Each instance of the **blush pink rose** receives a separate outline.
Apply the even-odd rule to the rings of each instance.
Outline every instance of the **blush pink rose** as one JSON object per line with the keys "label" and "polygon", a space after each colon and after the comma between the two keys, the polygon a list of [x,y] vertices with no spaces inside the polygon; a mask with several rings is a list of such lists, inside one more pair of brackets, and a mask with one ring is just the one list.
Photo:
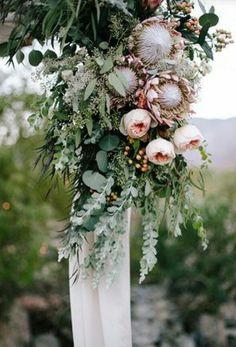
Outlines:
{"label": "blush pink rose", "polygon": [[196,126],[188,124],[181,127],[176,130],[174,134],[173,140],[176,150],[177,153],[182,153],[188,150],[192,150],[196,149],[200,147],[204,139],[203,136],[200,131]]}
{"label": "blush pink rose", "polygon": [[141,138],[145,135],[146,135],[150,128],[152,119],[150,114],[147,110],[141,109],[134,109],[123,116],[120,126],[120,130],[124,135],[128,135],[132,138],[136,139]]}
{"label": "blush pink rose", "polygon": [[158,138],[158,139],[151,141],[146,148],[146,154],[150,162],[151,162],[157,165],[165,165],[169,163],[175,158],[175,154],[174,147],[172,143],[162,138]]}

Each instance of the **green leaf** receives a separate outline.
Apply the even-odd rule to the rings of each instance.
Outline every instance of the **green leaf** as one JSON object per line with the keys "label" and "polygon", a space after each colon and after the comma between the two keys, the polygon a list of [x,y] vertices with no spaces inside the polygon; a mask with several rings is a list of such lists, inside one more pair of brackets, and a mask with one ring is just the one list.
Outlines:
{"label": "green leaf", "polygon": [[137,198],[138,196],[138,191],[135,187],[131,187],[131,194],[133,198]]}
{"label": "green leaf", "polygon": [[201,46],[205,53],[208,58],[213,60],[214,59],[213,52],[211,48],[207,42],[205,41]]}
{"label": "green leaf", "polygon": [[84,97],[85,102],[89,97],[90,97],[94,90],[97,82],[97,79],[95,78],[91,80],[87,86],[85,90]]}
{"label": "green leaf", "polygon": [[44,58],[55,59],[57,58],[57,54],[53,51],[49,49],[44,53]]}
{"label": "green leaf", "polygon": [[29,63],[33,66],[38,66],[41,62],[43,58],[43,55],[40,51],[36,50],[32,50],[29,54]]}
{"label": "green leaf", "polygon": [[118,77],[120,81],[126,89],[127,87],[128,89],[128,82],[127,78],[123,75],[121,71],[117,69],[115,69],[116,74]]}
{"label": "green leaf", "polygon": [[4,57],[7,56],[8,50],[8,43],[6,42],[2,43],[0,45],[0,57]]}
{"label": "green leaf", "polygon": [[81,131],[82,130],[78,129],[75,135],[75,142],[76,148],[78,148],[81,142]]}
{"label": "green leaf", "polygon": [[198,0],[199,5],[203,13],[206,13],[206,9],[205,6],[201,0]]}
{"label": "green leaf", "polygon": [[93,120],[91,116],[87,121],[86,119],[86,124],[85,122],[87,130],[90,137],[92,135],[93,125]]}
{"label": "green leaf", "polygon": [[98,65],[98,66],[102,67],[104,63],[104,59],[100,57],[96,58],[95,60]]}
{"label": "green leaf", "polygon": [[22,61],[23,61],[25,56],[23,52],[20,50],[18,50],[16,54],[16,59],[18,64],[22,63]]}
{"label": "green leaf", "polygon": [[50,9],[54,9],[59,5],[57,4],[61,1],[55,0],[48,0],[48,5]]}
{"label": "green leaf", "polygon": [[113,68],[113,61],[111,57],[109,56],[104,62],[104,63],[100,71],[101,75],[102,74],[106,73]]}
{"label": "green leaf", "polygon": [[202,27],[206,25],[208,25],[210,27],[215,26],[217,25],[219,21],[219,17],[216,14],[212,13],[207,13],[203,15],[199,18],[199,22]]}
{"label": "green leaf", "polygon": [[106,95],[106,103],[107,113],[110,114],[111,104],[110,96],[107,94]]}
{"label": "green leaf", "polygon": [[214,8],[213,4],[209,10],[209,13],[215,13],[215,6]]}
{"label": "green leaf", "polygon": [[111,151],[115,149],[119,145],[119,141],[120,141],[118,136],[109,134],[105,136],[99,141],[99,146],[102,150],[107,151]]}
{"label": "green leaf", "polygon": [[95,172],[91,170],[88,170],[84,172],[82,176],[83,183],[90,188],[96,191],[101,192],[103,188],[106,184],[106,178],[98,172]]}
{"label": "green leaf", "polygon": [[199,37],[198,42],[201,45],[203,45],[206,37],[210,28],[218,24],[219,20],[219,17],[213,13],[207,13],[200,17],[199,21],[202,27]]}
{"label": "green leaf", "polygon": [[108,42],[104,41],[102,41],[99,45],[100,48],[104,50],[106,50],[110,47],[109,46]]}
{"label": "green leaf", "polygon": [[118,56],[122,56],[123,54],[123,50],[124,48],[122,43],[121,46],[120,44],[116,51],[116,53]]}
{"label": "green leaf", "polygon": [[145,186],[145,196],[148,196],[151,192],[152,190],[149,180],[147,180]]}
{"label": "green leaf", "polygon": [[110,84],[121,96],[125,97],[126,95],[125,89],[120,80],[115,73],[110,73],[108,76],[108,80]]}
{"label": "green leaf", "polygon": [[100,171],[105,172],[103,173],[107,172],[108,163],[107,156],[107,152],[106,152],[102,150],[101,149],[98,153],[97,151],[96,158],[97,164]]}

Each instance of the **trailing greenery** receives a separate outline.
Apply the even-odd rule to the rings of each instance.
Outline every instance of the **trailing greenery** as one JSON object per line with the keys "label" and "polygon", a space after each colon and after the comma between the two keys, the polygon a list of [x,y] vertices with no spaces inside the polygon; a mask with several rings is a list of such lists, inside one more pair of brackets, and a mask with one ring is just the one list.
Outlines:
{"label": "trailing greenery", "polygon": [[[192,12],[194,4],[189,1],[166,1],[153,7],[148,2],[131,0],[127,1],[105,0],[82,1],[64,0],[20,1],[16,0],[6,1],[1,3],[3,21],[9,14],[13,14],[15,25],[7,41],[0,46],[0,54],[8,57],[11,63],[15,57],[18,63],[23,63],[25,58],[22,48],[36,40],[42,45],[50,40],[52,47],[44,53],[41,49],[30,51],[28,59],[32,66],[39,66],[36,73],[45,89],[45,94],[37,110],[28,118],[35,131],[43,131],[45,136],[44,144],[40,147],[38,162],[42,162],[42,174],[56,180],[60,176],[72,191],[73,201],[69,220],[59,257],[78,256],[92,232],[93,246],[83,263],[79,262],[76,273],[87,278],[92,271],[94,287],[104,275],[110,283],[117,271],[114,267],[122,260],[122,236],[124,232],[124,212],[131,207],[141,208],[144,214],[143,255],[141,262],[141,282],[156,263],[156,247],[159,223],[166,217],[169,232],[176,237],[181,235],[181,229],[190,218],[205,250],[208,244],[202,219],[192,204],[191,187],[197,186],[204,191],[201,171],[210,161],[199,130],[188,124],[187,117],[192,113],[191,106],[195,99],[201,78],[209,71],[209,63],[222,35],[216,31],[213,36],[211,29],[219,23],[213,7],[196,20]],[[184,150],[199,148],[203,164],[196,178],[188,167],[183,155]],[[230,42],[230,33],[224,32],[224,46]],[[55,43],[60,43],[60,53],[56,54]],[[161,200],[160,208],[154,204]],[[161,41],[153,42],[154,37]]]}

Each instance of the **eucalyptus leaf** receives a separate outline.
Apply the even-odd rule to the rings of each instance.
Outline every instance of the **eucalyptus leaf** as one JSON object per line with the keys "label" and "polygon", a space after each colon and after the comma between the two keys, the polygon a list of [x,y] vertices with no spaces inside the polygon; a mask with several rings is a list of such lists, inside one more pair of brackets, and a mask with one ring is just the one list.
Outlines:
{"label": "eucalyptus leaf", "polygon": [[78,148],[81,142],[81,131],[82,130],[78,129],[75,135],[75,142],[76,148]]}
{"label": "eucalyptus leaf", "polygon": [[38,66],[41,62],[43,58],[43,56],[42,52],[41,52],[37,50],[32,50],[29,54],[29,63],[33,66]]}
{"label": "eucalyptus leaf", "polygon": [[89,119],[87,119],[85,124],[89,135],[90,136],[92,135],[93,125],[93,120],[91,116]]}
{"label": "eucalyptus leaf", "polygon": [[145,186],[145,196],[148,196],[151,192],[152,190],[149,180],[147,180]]}
{"label": "eucalyptus leaf", "polygon": [[52,50],[48,49],[44,54],[44,58],[55,59],[57,58],[57,54]]}
{"label": "eucalyptus leaf", "polygon": [[97,82],[97,79],[95,78],[91,80],[87,86],[85,90],[84,97],[85,102],[89,97],[90,97],[94,90]]}
{"label": "eucalyptus leaf", "polygon": [[104,50],[105,50],[109,48],[109,46],[108,42],[104,41],[102,41],[99,45],[100,48]]}
{"label": "eucalyptus leaf", "polygon": [[95,172],[91,170],[88,170],[84,172],[82,176],[83,183],[90,188],[96,191],[101,192],[107,181],[105,177],[98,172]]}
{"label": "eucalyptus leaf", "polygon": [[104,62],[104,63],[100,71],[101,74],[107,73],[108,71],[112,69],[114,64],[113,65],[113,61],[111,57],[109,56]]}
{"label": "eucalyptus leaf", "polygon": [[99,146],[102,150],[107,151],[111,151],[115,149],[119,145],[119,141],[120,141],[118,136],[109,134],[107,135],[105,135],[99,142]]}
{"label": "eucalyptus leaf", "polygon": [[108,80],[110,84],[118,93],[119,94],[124,97],[126,96],[125,88],[124,87],[117,75],[114,73],[110,73],[108,76]]}
{"label": "eucalyptus leaf", "polygon": [[208,25],[210,27],[215,26],[217,25],[219,21],[219,17],[216,14],[212,13],[207,13],[203,15],[199,18],[199,23],[202,27],[206,25]]}
{"label": "eucalyptus leaf", "polygon": [[101,149],[98,153],[97,151],[96,158],[97,164],[100,171],[105,172],[103,173],[107,172],[108,163],[107,156],[107,152],[102,150]]}
{"label": "eucalyptus leaf", "polygon": [[16,54],[16,59],[18,64],[22,63],[22,61],[23,61],[25,56],[23,52],[20,50],[18,50]]}
{"label": "eucalyptus leaf", "polygon": [[120,81],[126,89],[127,87],[128,89],[128,81],[126,77],[122,73],[119,69],[115,69],[116,74],[118,77]]}

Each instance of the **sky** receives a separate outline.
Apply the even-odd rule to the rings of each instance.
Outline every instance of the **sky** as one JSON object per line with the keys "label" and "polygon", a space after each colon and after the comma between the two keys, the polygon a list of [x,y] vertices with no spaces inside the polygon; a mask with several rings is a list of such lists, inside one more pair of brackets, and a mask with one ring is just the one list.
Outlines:
{"label": "sky", "polygon": [[[212,119],[214,118],[225,119],[233,117],[236,117],[236,109],[235,105],[236,97],[236,90],[235,86],[236,80],[236,44],[230,44],[223,52],[215,54],[215,59],[212,65],[212,72],[202,80],[202,88],[200,92],[198,102],[195,106],[196,117]],[[214,4],[216,11],[220,18],[220,23],[218,24],[218,28],[222,28],[232,32],[233,36],[236,42],[236,0],[202,0],[206,6],[206,8],[210,8]],[[20,82],[25,79],[27,87],[31,90],[39,91],[39,85],[31,79],[30,67],[21,65],[17,67],[17,70],[4,66],[4,62],[0,60],[0,72],[1,70],[0,81],[4,78],[4,71],[6,72],[11,71],[11,76],[4,81],[4,91],[9,92],[14,85],[16,90],[22,85]],[[197,7],[196,11],[199,16],[201,13]]]}
{"label": "sky", "polygon": [[[236,109],[235,105],[236,101],[236,90],[235,86],[236,78],[236,44],[231,44],[220,53],[216,53],[214,62],[212,64],[213,71],[202,80],[202,88],[199,97],[199,102],[195,105],[196,116],[202,118],[219,118],[224,119],[234,117],[236,117]],[[236,42],[236,0],[205,0],[204,2],[208,8],[212,5],[215,5],[216,13],[220,16],[220,21],[218,27],[232,32],[233,38]]]}

